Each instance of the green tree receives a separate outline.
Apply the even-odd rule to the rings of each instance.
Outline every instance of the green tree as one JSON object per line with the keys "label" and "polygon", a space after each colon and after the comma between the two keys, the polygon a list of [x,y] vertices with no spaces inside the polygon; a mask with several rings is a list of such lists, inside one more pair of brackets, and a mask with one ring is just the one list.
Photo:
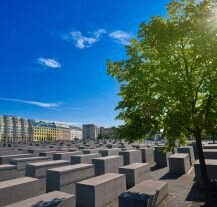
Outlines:
{"label": "green tree", "polygon": [[139,30],[137,39],[133,39],[127,47],[127,59],[122,61],[108,61],[108,73],[120,83],[120,92],[121,100],[116,108],[119,112],[117,119],[124,120],[124,124],[118,127],[119,136],[131,142],[137,140],[142,139],[149,133],[164,129],[164,135],[168,141],[168,148],[171,149],[177,141],[184,145],[187,136],[194,137],[197,145],[202,177],[205,190],[207,206],[211,206],[211,195],[205,162],[201,142],[203,134],[208,134],[211,130],[212,126],[216,126],[217,120],[217,5],[216,1],[208,0],[199,1],[197,0],[179,0],[168,3],[168,17],[152,17],[149,23],[142,23]]}

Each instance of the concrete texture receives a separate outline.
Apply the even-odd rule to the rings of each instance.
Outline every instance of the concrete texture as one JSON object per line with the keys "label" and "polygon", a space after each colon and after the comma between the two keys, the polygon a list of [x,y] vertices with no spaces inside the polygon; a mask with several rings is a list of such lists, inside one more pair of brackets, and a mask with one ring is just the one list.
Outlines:
{"label": "concrete texture", "polygon": [[26,169],[26,176],[32,177],[40,179],[41,185],[40,191],[43,193],[47,192],[46,191],[46,182],[47,170],[53,168],[57,167],[70,165],[71,164],[67,161],[63,160],[54,160],[56,161],[39,162],[35,163],[31,163],[27,164]]}
{"label": "concrete texture", "polygon": [[171,153],[173,152],[163,152],[162,149],[163,151],[163,146],[156,146],[155,149],[155,157],[156,165],[159,167],[167,167],[168,165],[168,157],[173,154]]}
{"label": "concrete texture", "polygon": [[92,164],[92,159],[95,158],[101,157],[101,154],[97,153],[98,154],[89,154],[79,155],[75,155],[71,156],[71,164],[79,164],[81,163]]}
{"label": "concrete texture", "polygon": [[177,147],[177,153],[188,153],[189,154],[190,164],[192,165],[195,161],[194,150],[192,146],[187,146],[183,147]]}
{"label": "concrete texture", "polygon": [[168,185],[166,182],[150,180],[145,180],[134,187],[130,189],[126,192],[122,193],[120,197],[119,198],[119,207],[150,207],[159,206],[159,205],[162,201],[168,194]]}
{"label": "concrete texture", "polygon": [[[103,175],[92,178],[76,183],[76,199],[77,207],[104,207],[118,198],[118,196],[126,190],[126,186],[125,175],[117,174],[113,173],[109,173]],[[115,206],[113,207],[117,207],[119,206]]]}
{"label": "concrete texture", "polygon": [[95,174],[94,165],[90,164],[76,164],[74,165],[73,165],[61,167],[50,169],[47,172],[47,192],[50,192],[56,190],[74,194],[75,192],[75,183],[79,181],[87,179],[95,176]]}
{"label": "concrete texture", "polygon": [[169,158],[169,168],[171,173],[176,174],[184,174],[188,171],[190,167],[190,163],[189,154],[187,153],[183,154],[185,153],[178,153],[171,155]]}
{"label": "concrete texture", "polygon": [[43,207],[41,206],[48,207],[54,206],[63,207],[76,207],[76,200],[74,195],[62,192],[56,191],[55,191],[48,193],[44,194],[22,201],[6,206],[7,207],[29,207],[38,206]]}
{"label": "concrete texture", "polygon": [[4,181],[12,179],[15,179],[16,177],[16,173],[17,169],[16,165],[4,164],[5,165],[0,165],[0,181]]}
{"label": "concrete texture", "polygon": [[92,161],[95,166],[95,173],[97,176],[100,175],[107,173],[118,173],[119,171],[119,167],[123,166],[123,157],[121,156],[108,156],[104,157],[96,158],[92,159]]}
{"label": "concrete texture", "polygon": [[154,152],[153,148],[139,148],[140,152],[141,150],[142,161],[143,163],[147,163],[151,164],[151,165],[155,163],[154,156]]}
{"label": "concrete texture", "polygon": [[40,182],[38,179],[27,177],[22,177],[24,178],[19,178],[0,182],[0,205],[1,207],[7,205],[26,199],[36,196],[40,194]]}
{"label": "concrete texture", "polygon": [[122,150],[118,148],[113,148],[111,149],[103,149],[99,150],[99,153],[101,153],[102,157],[115,155],[119,155],[119,152]]}
{"label": "concrete texture", "polygon": [[127,187],[132,187],[136,185],[146,179],[150,179],[150,165],[147,163],[132,163],[134,164],[127,165],[119,168],[119,173],[121,174],[125,174],[126,178],[126,183]]}
{"label": "concrete texture", "polygon": [[[210,159],[206,159],[205,161],[208,175],[209,180],[210,179],[217,179],[217,160]],[[200,168],[199,160],[197,160],[194,165],[195,175],[196,183],[199,188],[203,188],[202,178]]]}
{"label": "concrete texture", "polygon": [[119,152],[119,155],[123,156],[124,161],[124,165],[128,165],[134,163],[142,163],[141,151],[139,150],[127,150],[129,151],[125,151]]}
{"label": "concrete texture", "polygon": [[66,160],[70,161],[71,160],[71,156],[74,155],[79,155],[83,154],[82,151],[75,151],[73,152],[62,152],[54,153],[53,156],[53,160]]}
{"label": "concrete texture", "polygon": [[217,159],[217,149],[203,149],[204,157],[206,159]]}
{"label": "concrete texture", "polygon": [[9,164],[11,159],[16,158],[33,157],[32,156],[32,154],[15,154],[11,155],[4,155],[0,156],[0,165],[5,164]]}

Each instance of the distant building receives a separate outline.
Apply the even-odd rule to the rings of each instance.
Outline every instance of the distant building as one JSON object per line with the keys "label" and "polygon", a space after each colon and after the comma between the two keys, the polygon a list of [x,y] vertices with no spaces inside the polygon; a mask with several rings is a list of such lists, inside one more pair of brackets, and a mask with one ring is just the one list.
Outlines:
{"label": "distant building", "polygon": [[86,124],[84,125],[83,126],[83,139],[86,140],[96,140],[100,132],[100,128],[96,125],[92,124]]}
{"label": "distant building", "polygon": [[114,139],[115,137],[114,128],[110,127],[112,128],[108,128],[100,127],[100,134],[103,136],[105,136],[110,139]]}
{"label": "distant building", "polygon": [[70,127],[69,125],[61,124],[53,122],[37,121],[35,121],[33,125],[34,131],[34,141],[49,140],[70,140],[71,136]]}
{"label": "distant building", "polygon": [[57,135],[56,140],[70,140],[71,138],[71,133],[70,126],[65,124],[59,124],[55,123],[57,132]]}
{"label": "distant building", "polygon": [[33,123],[34,135],[34,141],[51,140],[56,140],[57,138],[57,133],[56,126],[54,122],[53,123],[49,123],[42,121],[36,121]]}
{"label": "distant building", "polygon": [[70,126],[71,138],[71,140],[79,139],[80,141],[82,138],[82,129],[78,127]]}
{"label": "distant building", "polygon": [[33,141],[33,128],[31,120],[13,116],[3,115],[5,116],[0,116],[0,140],[4,142],[20,142]]}

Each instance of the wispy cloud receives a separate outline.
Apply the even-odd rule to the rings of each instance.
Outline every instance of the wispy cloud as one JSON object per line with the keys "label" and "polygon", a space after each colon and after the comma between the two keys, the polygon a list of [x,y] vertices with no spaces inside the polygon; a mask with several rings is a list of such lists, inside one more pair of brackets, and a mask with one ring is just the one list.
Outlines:
{"label": "wispy cloud", "polygon": [[64,103],[60,102],[49,103],[34,101],[27,100],[17,99],[1,98],[0,99],[1,100],[6,101],[17,102],[27,104],[38,106],[44,108],[55,110],[60,110],[62,109],[57,108],[63,104]]}
{"label": "wispy cloud", "polygon": [[72,125],[73,127],[73,125],[78,126],[80,126],[84,123],[78,122],[64,121],[65,120],[61,121],[49,120],[43,120],[46,122],[54,122],[58,124]]}
{"label": "wispy cloud", "polygon": [[37,59],[38,63],[46,67],[53,68],[53,69],[60,68],[61,68],[61,64],[56,60],[49,58],[48,58],[41,57]]}
{"label": "wispy cloud", "polygon": [[89,48],[95,44],[95,43],[99,41],[102,35],[106,33],[106,30],[101,28],[94,32],[88,32],[89,35],[83,35],[81,31],[75,31],[71,32],[68,34],[62,35],[63,39],[68,40],[73,40],[75,42],[75,46],[80,49]]}
{"label": "wispy cloud", "polygon": [[118,42],[121,44],[126,45],[130,44],[130,42],[129,42],[131,38],[132,40],[133,36],[133,35],[127,32],[121,31],[122,30],[119,30],[109,33],[109,37]]}

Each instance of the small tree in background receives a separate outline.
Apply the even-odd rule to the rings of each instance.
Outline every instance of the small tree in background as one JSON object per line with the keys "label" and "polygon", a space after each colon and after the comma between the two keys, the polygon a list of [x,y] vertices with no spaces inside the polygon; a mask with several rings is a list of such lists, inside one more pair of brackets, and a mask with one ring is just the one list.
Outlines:
{"label": "small tree in background", "polygon": [[177,1],[172,1],[168,5],[168,18],[153,17],[148,24],[142,22],[138,35],[138,39],[133,39],[127,49],[128,60],[114,62],[108,61],[108,73],[113,77],[117,79],[120,84],[120,92],[121,100],[116,108],[120,112],[116,119],[124,120],[124,124],[118,127],[118,132],[119,136],[131,142],[142,139],[150,132],[154,132],[163,129],[168,142],[168,149],[172,149],[177,140],[180,144],[184,144],[186,140],[185,136],[193,136],[196,142],[201,169],[201,173],[205,190],[207,206],[212,206],[212,201],[207,172],[203,153],[201,140],[203,134],[209,134],[213,127],[217,125],[217,8],[216,1],[208,0],[199,1],[197,0],[181,0]]}

